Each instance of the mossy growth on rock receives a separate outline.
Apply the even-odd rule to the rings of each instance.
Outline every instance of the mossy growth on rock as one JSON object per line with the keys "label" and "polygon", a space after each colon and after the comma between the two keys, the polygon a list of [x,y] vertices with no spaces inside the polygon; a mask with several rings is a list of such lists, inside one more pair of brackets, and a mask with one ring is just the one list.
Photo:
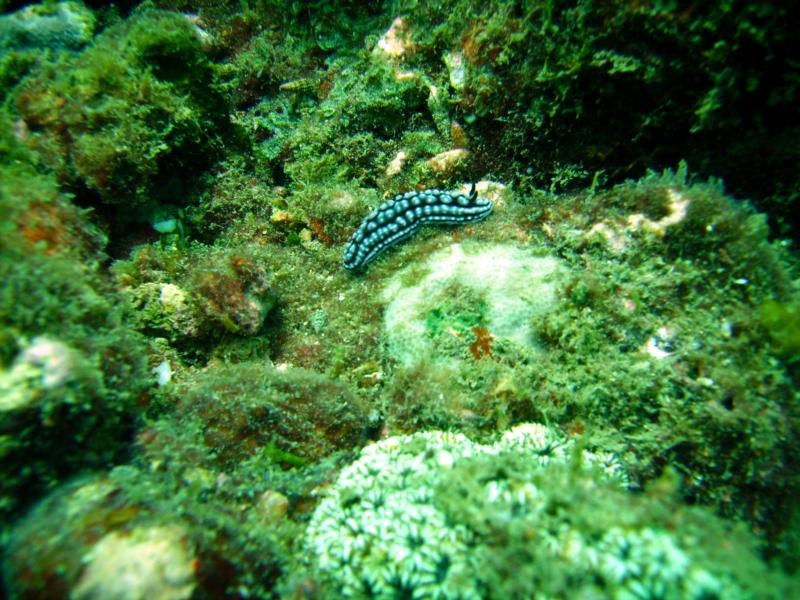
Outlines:
{"label": "mossy growth on rock", "polygon": [[384,406],[390,431],[408,432],[431,427],[458,427],[463,431],[476,432],[503,428],[516,418],[529,418],[532,414],[529,401],[516,392],[525,388],[522,365],[536,361],[542,347],[531,324],[536,316],[543,318],[556,307],[556,284],[567,276],[565,266],[553,256],[538,256],[519,245],[468,241],[452,244],[426,257],[424,263],[412,265],[391,275],[384,284],[380,299],[385,303],[383,322],[384,343],[392,374],[384,393]]}
{"label": "mossy growth on rock", "polygon": [[[381,298],[387,303],[384,325],[390,357],[405,365],[424,360],[436,361],[451,353],[444,350],[449,339],[481,335],[475,329],[488,329],[493,337],[524,347],[536,347],[536,342],[529,325],[535,314],[546,314],[555,303],[554,284],[563,273],[557,259],[545,256],[539,257],[513,245],[464,243],[452,245],[430,256],[424,265],[415,265],[406,271],[399,271],[385,285]],[[455,357],[466,358],[468,344],[462,344]],[[411,285],[408,278],[420,274],[420,280]]]}
{"label": "mossy growth on rock", "polygon": [[106,237],[90,222],[85,211],[78,209],[61,193],[52,177],[37,173],[33,167],[17,160],[27,154],[10,139],[3,139],[0,169],[0,281],[0,338],[3,347],[0,356],[0,434],[2,449],[0,456],[0,526],[21,507],[78,470],[106,465],[125,453],[149,383],[146,367],[146,341],[126,323],[127,304],[115,293],[100,270]]}
{"label": "mossy growth on rock", "polygon": [[286,510],[266,507],[260,498],[268,491],[263,469],[258,479],[252,473],[249,479],[173,462],[167,465],[162,462],[158,468],[145,470],[127,464],[104,474],[88,475],[59,487],[12,527],[4,554],[3,573],[8,592],[14,597],[71,597],[86,600],[104,598],[155,598],[179,600],[197,596],[220,597],[229,589],[246,590],[252,597],[269,598],[291,557],[288,545],[300,528],[286,517]]}
{"label": "mossy growth on rock", "polygon": [[599,7],[591,1],[510,4],[494,0],[477,7],[465,0],[439,0],[430,4],[397,2],[395,16],[402,14],[406,53],[399,58],[403,68],[417,68],[438,81],[450,81],[449,111],[480,144],[474,150],[476,163],[510,178],[533,180],[538,188],[575,189],[588,184],[601,172],[612,183],[643,175],[647,168],[666,168],[684,157],[705,176],[721,176],[737,196],[755,199],[762,209],[775,211],[797,231],[797,220],[791,209],[800,194],[800,182],[791,166],[798,161],[797,133],[800,121],[792,107],[799,90],[793,74],[793,49],[798,43],[798,32],[788,24],[798,20],[798,6],[760,2],[716,4],[686,11],[662,3],[631,5],[619,1]]}
{"label": "mossy growth on rock", "polygon": [[777,352],[788,361],[795,363],[800,359],[800,300],[796,299],[784,302],[780,302],[773,300],[767,300],[761,307],[761,320],[773,341]]}
{"label": "mossy growth on rock", "polygon": [[176,402],[175,414],[171,418],[203,432],[203,443],[214,453],[218,466],[230,469],[237,463],[259,454],[289,468],[316,462],[336,451],[357,448],[366,441],[370,422],[366,408],[347,385],[306,369],[277,369],[258,362],[248,362],[222,366],[210,366],[203,371],[190,376],[169,392]]}
{"label": "mossy growth on rock", "polygon": [[44,52],[50,49],[74,49],[82,47],[90,41],[94,32],[96,21],[94,13],[81,3],[70,1],[61,1],[27,6],[13,13],[0,16],[0,49],[5,51],[29,48]]}
{"label": "mossy growth on rock", "polygon": [[10,14],[0,16],[0,101],[4,102],[17,83],[43,63],[56,60],[61,56],[77,51],[91,40],[94,30],[94,14],[83,5],[76,2],[54,3],[31,5]]}
{"label": "mossy growth on rock", "polygon": [[243,338],[266,341],[261,335],[266,321],[275,304],[275,297],[272,287],[272,273],[261,263],[260,254],[253,246],[217,248],[193,244],[185,247],[152,245],[140,247],[127,261],[120,261],[114,267],[120,285],[134,308],[134,321],[136,328],[149,335],[163,338],[191,359]]}
{"label": "mossy growth on rock", "polygon": [[572,275],[556,290],[560,300],[555,310],[536,319],[533,325],[545,351],[528,366],[531,398],[544,417],[580,429],[591,429],[601,439],[617,439],[615,449],[628,451],[642,481],[657,477],[668,464],[682,473],[682,492],[688,500],[715,505],[722,514],[743,516],[765,529],[773,543],[794,509],[788,500],[800,484],[793,466],[800,455],[797,439],[796,373],[788,368],[763,328],[760,307],[771,297],[786,297],[792,287],[796,266],[781,243],[769,241],[763,218],[746,205],[727,197],[717,183],[686,184],[684,174],[664,173],[616,187],[607,193],[563,198],[545,210],[546,240],[560,248]]}
{"label": "mossy growth on rock", "polygon": [[103,32],[81,53],[52,64],[44,64],[18,85],[13,94],[13,101],[27,129],[27,143],[57,175],[61,182],[79,191],[88,190],[97,196],[95,203],[123,205],[127,208],[115,214],[123,219],[130,218],[137,208],[180,199],[188,194],[187,177],[208,165],[221,149],[220,140],[228,135],[226,103],[215,87],[212,65],[204,52],[205,34],[181,14],[150,9],[142,11]]}
{"label": "mossy growth on rock", "polygon": [[[386,376],[377,397],[389,433],[411,433],[432,428],[452,429],[482,437],[526,419],[557,423],[570,432],[590,431],[593,439],[626,457],[641,484],[656,478],[669,466],[681,472],[681,492],[688,501],[712,505],[723,515],[744,518],[760,528],[773,552],[794,509],[790,499],[800,484],[793,467],[798,456],[796,373],[764,329],[760,307],[771,298],[790,298],[796,266],[782,243],[770,241],[764,219],[745,204],[726,196],[718,182],[687,184],[685,170],[652,175],[602,193],[595,190],[572,196],[517,197],[492,216],[493,228],[475,227],[474,238],[444,248],[440,232],[424,233],[378,262],[355,289],[381,288],[383,340],[387,355],[381,366]],[[507,270],[500,249],[512,247],[521,268]],[[553,260],[558,268],[542,275],[536,267]],[[477,260],[485,252],[488,257],[485,281]],[[535,200],[537,219],[529,214]],[[463,273],[453,266],[463,260]],[[463,259],[452,248],[463,248]]]}
{"label": "mossy growth on rock", "polygon": [[[362,185],[375,182],[376,174],[384,170],[400,147],[392,140],[405,130],[405,124],[418,113],[427,114],[426,103],[428,91],[419,79],[398,80],[390,67],[374,59],[364,58],[363,64],[351,66],[364,74],[360,77],[338,77],[329,94],[316,111],[309,113],[297,126],[292,137],[285,142],[284,156],[288,155],[284,168],[286,174],[296,186],[302,188],[312,183],[324,181],[342,183],[350,181]],[[325,115],[336,116],[326,120]]]}

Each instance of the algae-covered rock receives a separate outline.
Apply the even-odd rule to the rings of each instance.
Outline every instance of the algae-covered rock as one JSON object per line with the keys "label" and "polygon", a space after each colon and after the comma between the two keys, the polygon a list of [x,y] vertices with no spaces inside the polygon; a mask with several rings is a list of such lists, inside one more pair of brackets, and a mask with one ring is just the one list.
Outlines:
{"label": "algae-covered rock", "polygon": [[5,51],[29,48],[35,48],[40,50],[65,48],[76,50],[90,41],[95,27],[95,18],[93,13],[80,2],[67,1],[55,3],[45,3],[28,6],[10,14],[0,16],[0,49]]}
{"label": "algae-covered rock", "polygon": [[169,283],[144,283],[130,290],[131,303],[134,309],[138,311],[138,319],[141,329],[154,335],[159,335],[165,337],[171,341],[196,337],[201,333],[202,317],[197,308],[190,302],[186,292],[176,285]]}
{"label": "algae-covered rock", "polygon": [[[442,0],[434,6],[411,3],[390,30],[399,44],[396,61],[405,61],[397,68],[424,70],[452,83],[451,112],[461,111],[470,137],[481,142],[472,150],[476,161],[503,177],[531,177],[539,188],[561,189],[585,186],[602,174],[613,183],[644,175],[647,168],[666,168],[682,157],[703,175],[721,177],[737,196],[754,199],[762,210],[778,213],[797,230],[796,204],[800,193],[800,181],[793,166],[799,160],[797,84],[792,78],[799,33],[791,24],[798,20],[798,5],[754,2],[731,5],[709,4],[687,13],[671,5],[650,3],[632,6],[619,2],[599,8],[589,0],[526,5],[518,10],[501,1],[493,0],[477,6],[467,0]],[[384,22],[387,26],[396,15],[387,14]]]}
{"label": "algae-covered rock", "polygon": [[[87,600],[182,600],[193,596],[218,597],[226,585],[258,598],[268,598],[288,555],[288,541],[297,528],[287,521],[263,523],[263,513],[249,497],[265,492],[265,470],[245,476],[210,472],[211,485],[200,485],[181,471],[189,466],[177,460],[152,470],[141,470],[129,465],[117,467],[109,473],[86,476],[60,486],[14,524],[7,537],[2,566],[5,584],[11,597],[72,598]],[[175,447],[173,457],[188,449]]]}
{"label": "algae-covered rock", "polygon": [[465,243],[452,245],[430,256],[424,265],[415,265],[394,275],[385,286],[382,294],[386,307],[384,322],[389,354],[401,364],[408,365],[418,361],[435,360],[442,355],[442,337],[452,331],[464,335],[478,327],[486,328],[492,336],[522,346],[535,348],[537,343],[529,324],[535,315],[542,315],[552,308],[556,300],[554,284],[565,269],[555,257],[533,255],[530,251],[508,244],[481,245]]}
{"label": "algae-covered rock", "polygon": [[4,139],[0,168],[0,214],[2,218],[0,241],[0,336],[3,342],[0,357],[0,431],[3,435],[0,456],[0,519],[2,523],[41,493],[81,469],[100,466],[120,456],[127,448],[149,378],[146,371],[146,342],[123,322],[127,304],[109,288],[100,271],[106,238],[66,196],[60,193],[54,181],[18,159],[26,155],[13,140]]}
{"label": "algae-covered rock", "polygon": [[[48,65],[26,79],[14,93],[15,104],[28,129],[27,144],[38,151],[45,162],[65,184],[96,193],[101,203],[126,205],[129,209],[165,201],[174,202],[186,194],[187,178],[209,162],[219,149],[218,141],[227,121],[226,106],[214,87],[211,66],[204,52],[204,39],[195,25],[182,15],[166,11],[148,10],[106,30],[87,48],[73,58],[65,58],[63,64]],[[130,218],[131,210],[119,214]]]}
{"label": "algae-covered rock", "polygon": [[[113,336],[103,333],[96,350],[84,346],[79,349],[54,338],[39,337],[22,347],[9,369],[0,369],[0,436],[2,447],[0,455],[0,516],[4,519],[17,511],[24,502],[33,499],[47,487],[83,468],[104,464],[123,453],[132,433],[132,421],[137,411],[135,404],[145,376],[141,356],[136,354],[142,347],[137,339],[125,339],[121,333]],[[101,361],[92,351],[106,353]],[[130,361],[126,366],[115,362]]]}
{"label": "algae-covered rock", "polygon": [[33,340],[16,358],[10,369],[0,374],[0,412],[3,416],[1,428],[8,431],[13,424],[13,415],[36,409],[36,405],[43,400],[42,396],[49,390],[58,390],[80,376],[80,359],[75,351],[65,344],[56,340],[40,337]]}
{"label": "algae-covered rock", "polygon": [[800,300],[795,299],[785,302],[780,302],[773,300],[766,301],[761,307],[761,320],[771,337],[779,354],[789,361],[796,362],[800,357]]}
{"label": "algae-covered rock", "polygon": [[716,506],[723,515],[741,515],[772,536],[784,527],[794,509],[790,500],[800,483],[792,467],[799,451],[795,377],[766,333],[760,308],[768,298],[790,298],[796,265],[780,242],[771,242],[764,218],[746,204],[726,196],[718,182],[688,184],[681,172],[652,175],[605,192],[564,197],[545,209],[541,226],[542,237],[563,251],[571,274],[556,287],[561,302],[532,325],[545,349],[526,369],[532,401],[552,419],[617,442],[629,451],[644,482],[658,476],[670,465],[682,472],[681,490],[687,500]]}
{"label": "algae-covered rock", "polygon": [[77,600],[99,600],[104,599],[127,600],[184,600],[190,597],[196,585],[195,576],[195,560],[187,546],[186,532],[180,525],[140,527],[123,534],[112,532],[100,539],[82,559],[86,567],[71,596]]}
{"label": "algae-covered rock", "polygon": [[370,420],[362,403],[347,385],[306,369],[293,368],[277,369],[259,362],[248,362],[225,366],[213,366],[185,380],[171,392],[177,401],[176,418],[181,422],[203,430],[202,443],[214,452],[218,464],[230,468],[238,462],[260,454],[288,467],[296,467],[318,461],[336,451],[358,447],[366,441]]}
{"label": "algae-covered rock", "polygon": [[[796,81],[792,80],[793,8],[758,2],[681,10],[662,3],[472,3],[462,0],[372,6],[343,2],[204,3],[197,15],[154,8],[190,9],[187,3],[149,3],[121,18],[113,7],[97,10],[99,28],[64,33],[16,37],[0,65],[0,416],[0,511],[6,591],[11,597],[138,598],[286,597],[669,598],[795,597],[799,593],[766,569],[757,552],[797,567],[800,441],[795,330],[797,262],[760,215],[725,194],[719,183],[692,183],[684,168],[605,188],[688,155],[693,167],[781,204],[783,216],[797,195]],[[369,211],[395,194],[472,183],[496,204],[491,219],[478,225],[422,231],[355,278],[342,270],[342,248]],[[50,2],[0,19],[0,29],[21,16],[63,18],[64,5]],[[75,473],[131,461],[93,479],[63,483]],[[739,520],[759,537],[735,532]],[[559,193],[592,182],[580,194]]]}
{"label": "algae-covered rock", "polygon": [[115,267],[120,285],[134,310],[133,324],[137,329],[152,336],[163,337],[177,348],[194,353],[227,339],[257,337],[262,333],[269,314],[275,305],[273,274],[262,264],[256,247],[251,246],[223,248],[215,248],[194,245],[187,247],[162,248],[157,246],[141,246],[128,261],[120,261]]}
{"label": "algae-covered rock", "polygon": [[394,368],[383,395],[388,428],[394,432],[412,432],[420,429],[458,427],[463,431],[504,429],[515,419],[531,419],[536,409],[525,392],[528,385],[525,365],[539,360],[545,349],[532,325],[538,319],[544,319],[558,304],[557,286],[570,272],[562,261],[554,256],[537,254],[522,245],[465,241],[445,247],[424,257],[422,264],[409,265],[388,277],[382,289],[384,349]]}

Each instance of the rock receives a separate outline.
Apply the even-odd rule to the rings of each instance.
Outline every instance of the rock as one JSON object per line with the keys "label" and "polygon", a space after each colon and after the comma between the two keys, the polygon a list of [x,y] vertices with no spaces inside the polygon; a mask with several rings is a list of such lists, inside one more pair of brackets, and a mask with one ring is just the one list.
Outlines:
{"label": "rock", "polygon": [[167,526],[154,526],[138,528],[127,534],[116,531],[110,533],[101,538],[84,558],[86,568],[71,597],[75,600],[183,600],[190,597],[196,585],[194,577],[194,559],[187,547],[186,533],[179,525]]}
{"label": "rock", "polygon": [[266,490],[259,498],[256,504],[256,509],[264,522],[271,525],[279,523],[283,520],[287,513],[289,508],[289,501],[287,497],[279,492]]}
{"label": "rock", "polygon": [[[449,312],[444,306],[454,307],[442,320],[459,320],[459,312],[476,311],[493,337],[522,345],[536,347],[536,342],[530,324],[533,316],[550,310],[556,303],[555,281],[564,268],[557,258],[535,256],[527,250],[508,244],[477,245],[464,243],[452,245],[430,256],[425,265],[415,265],[400,271],[389,280],[381,295],[386,303],[384,325],[389,353],[401,364],[410,365],[422,360],[429,360],[437,354],[435,336],[431,335],[431,313],[441,314]],[[411,286],[409,270],[420,271],[427,274]],[[459,301],[459,294],[466,302]]]}
{"label": "rock", "polygon": [[413,47],[409,30],[405,21],[402,17],[397,17],[393,21],[390,27],[379,40],[376,48],[376,52],[381,52],[393,59],[399,59],[408,53]]}
{"label": "rock", "polygon": [[457,168],[463,166],[469,156],[469,151],[463,148],[458,148],[440,153],[430,158],[427,162],[431,169],[438,175],[449,175]]}
{"label": "rock", "polygon": [[89,42],[94,32],[95,20],[93,13],[80,2],[61,2],[59,3],[45,3],[27,6],[11,14],[0,17],[0,49],[12,50],[26,48],[46,49],[50,48],[67,49],[77,49]]}

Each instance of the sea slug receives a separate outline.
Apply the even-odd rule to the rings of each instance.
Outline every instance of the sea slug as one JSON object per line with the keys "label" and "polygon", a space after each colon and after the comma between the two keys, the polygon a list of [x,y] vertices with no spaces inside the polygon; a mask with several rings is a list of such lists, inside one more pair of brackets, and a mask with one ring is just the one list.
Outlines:
{"label": "sea slug", "polygon": [[479,221],[485,218],[492,212],[494,205],[488,198],[478,197],[474,183],[469,194],[433,189],[400,194],[382,204],[367,216],[353,236],[344,253],[344,268],[351,272],[363,269],[383,251],[414,234],[421,225],[431,224],[442,225],[456,225]]}

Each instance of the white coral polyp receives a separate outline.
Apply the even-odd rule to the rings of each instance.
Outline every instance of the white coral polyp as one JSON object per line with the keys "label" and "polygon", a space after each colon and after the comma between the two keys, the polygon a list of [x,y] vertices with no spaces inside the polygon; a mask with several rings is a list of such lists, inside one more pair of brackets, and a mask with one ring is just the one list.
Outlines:
{"label": "white coral polyp", "polygon": [[[388,438],[363,449],[360,458],[341,472],[338,480],[317,507],[307,530],[306,545],[318,569],[332,579],[345,596],[391,598],[403,593],[415,598],[484,598],[479,566],[472,551],[475,535],[465,525],[451,522],[435,503],[436,487],[441,475],[464,458],[506,452],[525,453],[542,465],[553,460],[566,460],[573,443],[554,431],[540,424],[523,424],[509,431],[494,445],[484,445],[473,442],[461,434],[435,431]],[[540,491],[533,483],[500,481],[486,482],[485,495],[487,501],[524,509],[530,515],[536,515],[544,504]],[[586,454],[587,462],[593,463],[597,455],[610,462],[609,455]],[[572,547],[570,553],[578,553],[578,547]]]}

